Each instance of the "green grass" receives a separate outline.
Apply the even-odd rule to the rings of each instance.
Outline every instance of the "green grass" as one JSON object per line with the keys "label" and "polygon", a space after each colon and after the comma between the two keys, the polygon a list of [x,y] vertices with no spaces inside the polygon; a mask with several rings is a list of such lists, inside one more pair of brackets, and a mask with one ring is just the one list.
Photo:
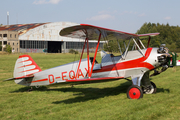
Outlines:
{"label": "green grass", "polygon": [[[72,88],[71,86],[43,87],[36,89],[35,87],[34,91],[28,92],[26,91],[31,87],[27,87],[15,84],[14,81],[4,82],[2,80],[13,77],[13,73],[14,65],[16,60],[20,54],[12,54],[8,55],[0,55],[0,119],[4,120],[5,119],[39,119],[37,120],[46,119],[56,119],[67,120],[71,119],[76,120],[93,120],[97,119],[106,120],[120,120],[118,119],[125,120],[137,120],[141,119],[145,120],[152,119],[157,119],[164,120],[175,119],[175,120],[180,118],[180,68],[178,67],[174,68],[170,68],[166,71],[159,75],[151,78],[154,83],[156,83],[157,89],[157,94],[145,95],[141,100],[131,100],[127,98],[126,94],[127,88],[132,84],[124,79],[116,81],[100,83],[80,85],[77,85]],[[40,67],[43,70],[60,65],[71,62],[78,59],[80,56],[72,54],[30,54],[31,56]],[[100,57],[98,54],[98,60],[100,63]]]}

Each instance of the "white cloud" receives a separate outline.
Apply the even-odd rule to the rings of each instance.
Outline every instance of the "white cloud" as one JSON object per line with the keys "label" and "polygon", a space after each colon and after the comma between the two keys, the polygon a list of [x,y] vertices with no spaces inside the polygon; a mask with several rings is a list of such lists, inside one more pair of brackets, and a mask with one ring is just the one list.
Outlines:
{"label": "white cloud", "polygon": [[32,3],[35,4],[57,4],[61,1],[63,0],[36,0]]}
{"label": "white cloud", "polygon": [[139,14],[140,17],[146,16],[145,13],[141,13],[143,14]]}
{"label": "white cloud", "polygon": [[147,15],[144,13],[139,13],[135,11],[124,11],[119,14],[121,15],[133,15],[141,17],[143,17]]}
{"label": "white cloud", "polygon": [[61,1],[63,0],[50,0],[49,2],[53,4],[57,4]]}
{"label": "white cloud", "polygon": [[165,17],[164,19],[169,20],[172,18],[168,16],[169,17]]}
{"label": "white cloud", "polygon": [[41,0],[37,1],[37,0],[32,3],[34,4],[45,4],[46,2],[46,0]]}
{"label": "white cloud", "polygon": [[134,14],[135,16],[137,13],[138,12],[130,11],[123,11],[125,12],[121,12],[120,15],[130,14]]}
{"label": "white cloud", "polygon": [[108,14],[103,14],[95,16],[94,16],[90,18],[86,19],[88,20],[93,21],[99,21],[103,20],[114,19],[114,16],[112,16]]}

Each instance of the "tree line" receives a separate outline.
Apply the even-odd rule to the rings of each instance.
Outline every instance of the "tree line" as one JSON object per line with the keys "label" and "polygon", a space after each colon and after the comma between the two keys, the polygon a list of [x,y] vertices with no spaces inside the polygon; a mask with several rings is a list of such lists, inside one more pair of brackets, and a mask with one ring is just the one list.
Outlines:
{"label": "tree line", "polygon": [[[166,44],[170,51],[175,52],[180,52],[180,27],[178,26],[170,26],[167,22],[166,26],[165,24],[153,23],[147,23],[147,22],[143,24],[139,30],[137,30],[136,34],[154,33],[159,32],[160,34],[158,36],[152,37],[150,43],[150,47],[158,47],[162,44]],[[120,51],[118,50],[117,41],[115,40],[111,40],[113,41],[109,41],[109,45],[104,45],[104,50],[107,50],[112,52],[116,52]],[[147,43],[149,38],[147,37],[145,38],[141,38],[142,42],[146,45]]]}
{"label": "tree line", "polygon": [[152,23],[148,22],[150,23],[144,23],[139,30],[138,29],[136,34],[152,33],[159,32],[160,34],[158,36],[154,37],[151,38],[150,46],[153,47],[158,47],[162,44],[166,44],[166,45],[169,49],[171,51],[176,52],[180,52],[180,27],[178,26],[171,26],[167,23],[166,25],[157,23],[158,24]]}

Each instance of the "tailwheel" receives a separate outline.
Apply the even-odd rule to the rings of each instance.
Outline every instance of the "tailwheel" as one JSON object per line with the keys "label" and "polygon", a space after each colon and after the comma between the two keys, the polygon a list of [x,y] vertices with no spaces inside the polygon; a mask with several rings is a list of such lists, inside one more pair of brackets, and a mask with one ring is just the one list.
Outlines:
{"label": "tailwheel", "polygon": [[139,99],[143,97],[143,93],[142,89],[138,86],[137,85],[133,85],[129,87],[127,91],[127,97],[130,99]]}
{"label": "tailwheel", "polygon": [[152,94],[156,93],[157,87],[156,89],[156,85],[152,82],[151,81],[151,85],[147,87],[142,87],[143,92],[146,94]]}

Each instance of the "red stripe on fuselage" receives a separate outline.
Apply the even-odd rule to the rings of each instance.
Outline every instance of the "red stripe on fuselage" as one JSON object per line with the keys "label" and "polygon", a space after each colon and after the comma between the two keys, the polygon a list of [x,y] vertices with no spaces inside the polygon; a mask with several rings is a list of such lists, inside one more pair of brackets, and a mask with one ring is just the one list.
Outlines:
{"label": "red stripe on fuselage", "polygon": [[57,77],[54,79],[58,79],[62,77],[59,77],[61,76]]}
{"label": "red stripe on fuselage", "polygon": [[136,59],[123,62],[117,63],[115,64],[102,67],[100,70],[96,70],[92,72],[94,73],[103,72],[110,71],[119,70],[128,69],[142,67],[148,68],[150,70],[154,69],[154,66],[149,63],[145,62],[144,62],[149,56],[152,50],[152,48],[149,48],[146,50],[145,57],[143,57]]}
{"label": "red stripe on fuselage", "polygon": [[125,77],[102,77],[100,78],[92,78],[78,79],[70,80],[66,80],[66,82],[78,82],[91,81],[105,80],[112,80],[121,79]]}
{"label": "red stripe on fuselage", "polygon": [[30,82],[32,83],[45,81],[48,81],[48,78],[43,79]]}

